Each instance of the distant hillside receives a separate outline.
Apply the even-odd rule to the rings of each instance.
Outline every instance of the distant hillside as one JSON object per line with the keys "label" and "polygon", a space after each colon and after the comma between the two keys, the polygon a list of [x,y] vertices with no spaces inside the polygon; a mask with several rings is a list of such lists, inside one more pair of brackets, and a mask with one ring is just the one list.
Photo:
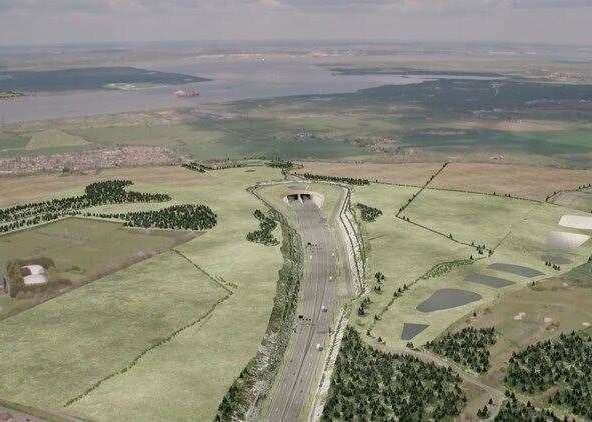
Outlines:
{"label": "distant hillside", "polygon": [[106,89],[126,84],[159,85],[179,85],[198,82],[208,81],[209,79],[182,74],[153,71],[131,67],[98,67],[96,68],[83,68],[43,71],[0,71],[0,91],[50,92],[56,92],[74,90],[89,90]]}

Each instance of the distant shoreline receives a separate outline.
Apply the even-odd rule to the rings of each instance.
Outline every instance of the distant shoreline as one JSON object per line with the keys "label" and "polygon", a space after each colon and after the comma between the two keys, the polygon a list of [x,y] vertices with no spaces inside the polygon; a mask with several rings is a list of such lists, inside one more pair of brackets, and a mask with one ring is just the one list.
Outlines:
{"label": "distant shoreline", "polygon": [[112,90],[116,87],[127,86],[133,87],[138,86],[182,85],[200,82],[210,81],[210,79],[177,73],[161,72],[132,67],[90,67],[88,68],[71,68],[59,70],[39,71],[0,71],[0,93],[17,93],[21,95],[0,96],[0,98],[10,98],[24,95],[24,93],[39,93],[48,92],[55,93],[75,91]]}

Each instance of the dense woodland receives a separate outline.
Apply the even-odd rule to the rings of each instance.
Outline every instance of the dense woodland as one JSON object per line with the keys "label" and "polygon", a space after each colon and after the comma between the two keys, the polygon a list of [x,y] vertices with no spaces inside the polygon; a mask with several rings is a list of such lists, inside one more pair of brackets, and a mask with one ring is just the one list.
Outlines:
{"label": "dense woodland", "polygon": [[436,353],[444,356],[462,365],[470,368],[479,373],[487,372],[490,365],[489,361],[490,355],[488,348],[496,343],[496,332],[493,327],[477,329],[473,327],[466,327],[460,331],[452,334],[448,333],[434,341],[426,343],[426,347]]}
{"label": "dense woodland", "polygon": [[530,402],[524,403],[518,400],[514,394],[507,391],[506,393],[506,397],[498,413],[493,421],[500,422],[532,421],[539,422],[559,422],[560,420],[552,411],[544,409],[536,409]]}
{"label": "dense woodland", "polygon": [[308,173],[304,173],[302,174],[296,174],[297,176],[302,177],[309,180],[320,181],[327,181],[331,182],[344,183],[352,185],[356,185],[361,186],[370,184],[370,181],[366,179],[362,179],[346,177],[327,176],[323,175],[319,175]]}
{"label": "dense woodland", "polygon": [[205,230],[213,228],[217,223],[217,216],[207,205],[201,205],[187,204],[185,205],[177,205],[159,210],[113,214],[97,213],[88,213],[85,215],[94,217],[120,219],[125,221],[125,226],[133,227],[187,230]]}
{"label": "dense woodland", "polygon": [[569,334],[562,333],[557,339],[544,341],[529,346],[520,352],[513,354],[510,360],[505,381],[509,386],[527,394],[533,394],[546,391],[555,385],[560,388],[548,399],[551,404],[567,408],[575,414],[592,419],[592,338],[588,335],[573,332]]}
{"label": "dense woodland", "polygon": [[466,402],[466,398],[461,388],[461,378],[450,368],[439,367],[432,363],[426,363],[412,356],[383,353],[364,343],[354,329],[347,327],[337,359],[327,401],[322,416],[323,421],[342,420],[346,421],[359,420],[384,421],[397,419],[403,421],[438,420],[459,415]]}
{"label": "dense woodland", "polygon": [[86,186],[84,195],[63,198],[14,206],[9,208],[0,209],[0,232],[6,232],[57,219],[69,215],[76,215],[83,209],[98,205],[139,202],[163,202],[171,199],[169,195],[163,194],[144,193],[126,190],[125,188],[133,184],[130,180],[111,180],[93,183]]}
{"label": "dense woodland", "polygon": [[382,211],[379,209],[371,207],[361,203],[357,203],[356,206],[360,211],[362,220],[363,220],[367,222],[373,222],[379,217],[382,215]]}
{"label": "dense woodland", "polygon": [[277,227],[277,223],[274,219],[270,217],[265,215],[261,210],[255,210],[253,213],[254,217],[259,221],[259,230],[257,230],[250,232],[246,235],[246,239],[251,242],[260,243],[269,246],[274,246],[279,244],[278,239],[274,236],[272,232]]}

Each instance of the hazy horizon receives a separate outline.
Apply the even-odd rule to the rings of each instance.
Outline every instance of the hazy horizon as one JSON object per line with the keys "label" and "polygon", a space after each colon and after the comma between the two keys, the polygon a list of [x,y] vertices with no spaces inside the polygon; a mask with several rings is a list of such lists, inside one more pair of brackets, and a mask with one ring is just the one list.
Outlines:
{"label": "hazy horizon", "polygon": [[328,0],[321,2],[305,0],[57,0],[49,2],[40,0],[0,0],[0,46],[40,45],[166,41],[255,41],[266,42],[272,40],[334,42],[344,40],[398,42],[460,42],[571,45],[585,46],[592,44],[592,34],[588,29],[592,16],[592,0]]}

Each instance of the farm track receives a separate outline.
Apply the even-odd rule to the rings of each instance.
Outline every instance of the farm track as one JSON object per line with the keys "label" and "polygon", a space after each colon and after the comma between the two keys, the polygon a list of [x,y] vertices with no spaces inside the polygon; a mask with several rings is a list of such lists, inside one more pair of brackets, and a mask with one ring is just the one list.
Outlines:
{"label": "farm track", "polygon": [[[336,290],[335,281],[329,281],[330,277],[336,277],[336,242],[318,207],[311,201],[306,201],[301,205],[296,206],[297,229],[306,248],[305,270],[301,286],[301,292],[296,314],[304,316],[296,322],[293,344],[288,353],[285,365],[280,374],[277,388],[270,402],[269,421],[294,421],[300,419],[314,387],[318,371],[323,362],[323,353],[316,348],[317,343],[326,347],[330,339],[331,327],[337,308]],[[326,312],[321,311],[323,306],[327,308]]]}

